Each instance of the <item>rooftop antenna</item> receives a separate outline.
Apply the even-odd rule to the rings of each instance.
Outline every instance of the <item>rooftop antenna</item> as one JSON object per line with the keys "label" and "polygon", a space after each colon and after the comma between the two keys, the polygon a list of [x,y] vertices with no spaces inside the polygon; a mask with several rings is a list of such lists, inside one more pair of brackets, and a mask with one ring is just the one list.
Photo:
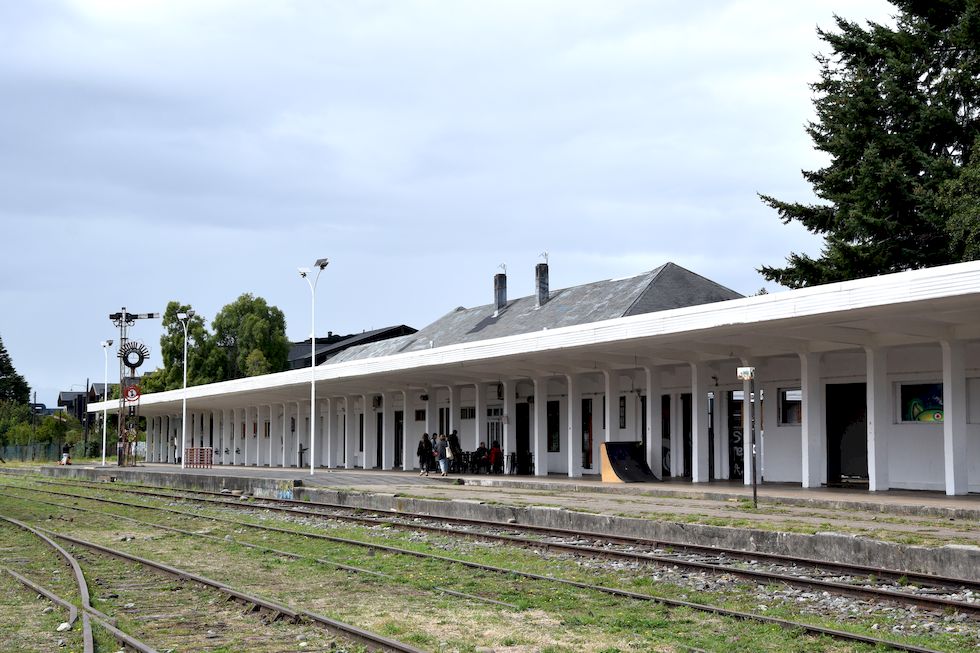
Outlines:
{"label": "rooftop antenna", "polygon": [[549,255],[547,251],[545,251],[538,255],[543,259],[544,263],[548,264],[548,259]]}
{"label": "rooftop antenna", "polygon": [[506,273],[506,263],[502,263],[498,265],[498,267],[505,275]]}

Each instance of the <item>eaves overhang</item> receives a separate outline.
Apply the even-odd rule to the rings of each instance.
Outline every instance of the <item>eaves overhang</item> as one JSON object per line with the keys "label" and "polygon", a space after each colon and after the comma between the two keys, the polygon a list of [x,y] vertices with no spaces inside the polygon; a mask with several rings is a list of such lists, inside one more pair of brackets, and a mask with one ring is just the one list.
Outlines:
{"label": "eaves overhang", "polygon": [[[688,347],[694,349],[706,339],[735,341],[744,334],[777,336],[795,328],[831,326],[837,323],[855,323],[863,319],[899,323],[903,318],[916,319],[937,314],[963,315],[962,324],[953,316],[944,323],[943,332],[953,339],[974,317],[970,312],[980,309],[980,262],[970,262],[699,305],[535,332],[384,356],[317,366],[311,372],[319,390],[331,395],[357,394],[372,386],[376,391],[413,385],[413,373],[453,373],[465,368],[477,372],[483,366],[520,360],[522,370],[534,365],[535,359],[555,359],[555,355],[588,356],[600,351],[634,349],[652,357],[660,346],[674,351]],[[259,404],[303,400],[311,380],[309,368],[187,388],[187,403],[248,404],[261,395]],[[185,391],[174,390],[142,396],[140,409],[147,415],[178,411]],[[89,404],[89,412],[118,411],[118,401]]]}

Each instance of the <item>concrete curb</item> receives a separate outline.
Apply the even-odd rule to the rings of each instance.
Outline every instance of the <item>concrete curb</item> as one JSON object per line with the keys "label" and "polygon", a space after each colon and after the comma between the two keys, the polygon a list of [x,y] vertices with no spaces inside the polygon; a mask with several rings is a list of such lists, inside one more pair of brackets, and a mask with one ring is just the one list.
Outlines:
{"label": "concrete curb", "polygon": [[[238,490],[257,496],[308,500],[312,503],[333,503],[349,507],[416,512],[438,517],[460,517],[505,523],[509,521],[524,524],[590,532],[617,534],[678,543],[686,543],[782,554],[975,580],[980,580],[980,547],[957,545],[925,547],[882,542],[840,533],[818,533],[814,535],[652,520],[572,511],[554,507],[516,507],[470,500],[437,500],[403,497],[388,493],[368,493],[304,487],[302,481],[251,477],[211,476],[196,474],[147,474],[138,469],[98,468],[47,468],[8,471],[25,475],[36,473],[92,480],[117,479],[121,481],[156,485],[173,489]],[[849,503],[840,510],[854,509]]]}

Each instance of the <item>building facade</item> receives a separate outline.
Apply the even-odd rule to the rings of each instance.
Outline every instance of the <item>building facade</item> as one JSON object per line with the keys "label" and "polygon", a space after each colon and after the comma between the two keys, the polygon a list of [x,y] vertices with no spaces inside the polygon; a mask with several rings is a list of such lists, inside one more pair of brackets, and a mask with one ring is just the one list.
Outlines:
{"label": "building facade", "polygon": [[[471,309],[458,308],[416,333],[346,349],[315,369],[316,403],[311,412],[309,368],[188,388],[187,446],[214,448],[216,464],[295,467],[312,465],[343,468],[418,469],[415,448],[421,434],[458,431],[464,451],[498,440],[515,473],[579,475],[599,474],[599,446],[602,441],[641,441],[651,470],[660,477],[685,477],[696,483],[717,479],[751,482],[750,413],[755,413],[760,476],[764,481],[798,483],[805,487],[854,483],[875,492],[892,488],[937,490],[956,495],[980,491],[980,263],[966,263],[747,298],[671,263],[636,277],[550,291],[547,267],[537,266],[535,296],[507,300],[505,276],[496,275],[492,303]],[[147,417],[147,460],[176,463],[180,455],[182,389],[141,397],[141,413]],[[754,386],[736,377],[738,367],[755,368]]]}

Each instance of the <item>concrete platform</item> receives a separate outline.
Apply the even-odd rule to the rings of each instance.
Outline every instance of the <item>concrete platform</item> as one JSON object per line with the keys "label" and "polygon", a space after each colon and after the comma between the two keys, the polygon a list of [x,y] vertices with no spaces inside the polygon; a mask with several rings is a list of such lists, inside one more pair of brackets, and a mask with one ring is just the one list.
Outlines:
{"label": "concrete platform", "polygon": [[980,578],[980,495],[950,496],[937,492],[915,491],[872,492],[838,488],[805,489],[790,484],[765,484],[759,487],[759,509],[751,508],[752,489],[739,483],[719,482],[694,485],[689,482],[606,484],[591,478],[501,476],[497,475],[418,476],[417,472],[327,469],[309,470],[231,466],[183,470],[174,465],[149,464],[126,468],[94,465],[44,466],[35,469],[45,475],[137,482],[174,488],[237,489],[260,496],[281,496],[367,508],[408,510],[439,516],[458,516],[568,528],[582,532],[619,533],[675,542],[688,542],[862,563],[880,567],[967,578]]}

